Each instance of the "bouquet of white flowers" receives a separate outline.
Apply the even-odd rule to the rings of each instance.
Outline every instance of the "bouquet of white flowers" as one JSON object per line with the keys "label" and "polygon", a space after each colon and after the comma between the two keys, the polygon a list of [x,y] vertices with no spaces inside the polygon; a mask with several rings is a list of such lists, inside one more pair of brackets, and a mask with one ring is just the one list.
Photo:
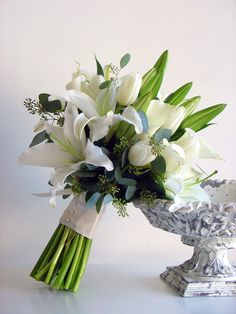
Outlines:
{"label": "bouquet of white flowers", "polygon": [[169,52],[165,51],[149,71],[143,77],[137,72],[120,77],[120,73],[130,60],[130,54],[122,56],[119,67],[109,64],[103,67],[95,56],[97,73],[90,72],[80,65],[73,74],[72,79],[66,86],[66,91],[59,96],[45,93],[39,95],[38,101],[27,98],[24,103],[29,113],[40,115],[40,121],[35,127],[36,134],[27,151],[19,156],[19,163],[53,168],[49,182],[51,186],[51,196],[50,203],[55,206],[56,195],[60,195],[64,198],[74,195],[73,199],[61,218],[60,223],[31,273],[31,277],[49,284],[52,288],[77,291],[83,273],[89,256],[93,232],[101,213],[103,206],[111,202],[121,217],[128,215],[126,204],[140,198],[149,204],[158,198],[175,200],[171,210],[188,201],[208,201],[208,196],[200,186],[201,182],[208,178],[196,164],[199,158],[219,158],[197,132],[211,125],[210,121],[214,118],[226,107],[223,103],[195,112],[201,97],[186,98],[193,83],[185,84],[162,100],[159,91],[162,83]]}

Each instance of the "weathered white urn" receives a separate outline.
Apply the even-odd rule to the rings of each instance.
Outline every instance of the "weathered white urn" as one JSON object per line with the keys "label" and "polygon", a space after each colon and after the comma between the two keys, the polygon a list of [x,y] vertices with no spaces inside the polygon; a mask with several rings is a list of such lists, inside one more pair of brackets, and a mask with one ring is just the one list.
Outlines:
{"label": "weathered white urn", "polygon": [[236,248],[236,180],[228,181],[209,180],[203,183],[203,187],[209,194],[211,202],[190,202],[173,212],[169,210],[173,202],[165,200],[156,200],[152,206],[148,206],[140,200],[135,201],[134,205],[142,210],[142,211],[151,224],[166,231],[181,235],[181,239],[183,243],[194,247],[193,257],[177,267],[167,267],[167,270],[161,274],[161,278],[181,295],[185,297],[202,296],[236,296],[236,268],[230,262],[227,254],[229,249]]}

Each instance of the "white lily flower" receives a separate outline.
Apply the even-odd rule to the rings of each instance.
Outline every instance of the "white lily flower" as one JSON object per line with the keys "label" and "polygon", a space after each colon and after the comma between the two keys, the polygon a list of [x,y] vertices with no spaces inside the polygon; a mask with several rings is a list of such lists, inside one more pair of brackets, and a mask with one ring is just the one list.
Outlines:
{"label": "white lily flower", "polygon": [[151,148],[146,139],[142,140],[141,140],[134,144],[130,149],[128,155],[128,159],[131,165],[136,166],[146,166],[156,158],[156,155],[153,154]]}
{"label": "white lily flower", "polygon": [[149,105],[147,110],[146,113],[149,123],[149,129],[148,134],[152,135],[160,128],[166,128],[172,130],[172,135],[176,131],[179,126],[184,118],[185,114],[185,110],[184,107],[173,106],[163,102],[161,102],[158,100],[152,100]]}
{"label": "white lily flower", "polygon": [[174,175],[170,174],[166,179],[164,183],[164,187],[166,192],[166,194],[169,198],[174,200],[174,204],[170,206],[169,210],[173,212],[177,210],[189,202],[208,202],[210,201],[209,196],[199,184],[195,184],[194,182],[194,178],[188,179],[187,180],[182,176],[174,174]]}
{"label": "white lily flower", "polygon": [[184,135],[176,141],[175,142],[175,143],[183,148],[185,152],[186,156],[186,162],[192,163],[192,164],[199,158],[205,158],[222,159],[218,154],[213,151],[211,147],[207,144],[203,138],[202,138],[195,132],[191,129],[187,128],[184,130],[186,131]]}
{"label": "white lily flower", "polygon": [[[88,124],[91,130],[90,135],[90,139],[93,141],[99,140],[108,134],[109,128],[115,124],[120,121],[125,121],[129,123],[134,126],[137,134],[141,134],[143,130],[142,121],[138,113],[133,107],[129,106],[124,110],[122,114],[116,114],[114,113],[116,105],[116,85],[112,84],[108,89],[102,90],[98,96],[95,101],[85,93],[74,90],[70,90],[65,93],[64,96],[58,96],[58,99],[71,104],[75,107],[81,110],[84,115],[83,117],[84,125]],[[48,99],[51,100],[51,95]],[[53,96],[53,100],[56,98]]]}
{"label": "white lily flower", "polygon": [[86,141],[86,137],[84,131],[82,130],[84,123],[84,119],[82,115],[78,115],[77,109],[73,105],[67,104],[65,112],[65,121],[63,127],[55,126],[45,122],[45,129],[55,143],[45,143],[30,148],[19,156],[18,160],[20,164],[48,167],[54,168],[50,178],[50,181],[56,189],[62,189],[64,185],[64,181],[67,176],[77,170],[79,170],[82,163],[88,163],[97,166],[105,167],[109,171],[113,170],[113,164],[109,158],[103,153],[101,148],[96,146],[89,140]]}
{"label": "white lily flower", "polygon": [[132,73],[127,75],[120,79],[120,85],[118,89],[117,97],[117,101],[118,101],[120,105],[124,105],[127,106],[133,104],[137,98],[141,87],[142,82],[142,78],[140,74],[138,72],[134,72]]}

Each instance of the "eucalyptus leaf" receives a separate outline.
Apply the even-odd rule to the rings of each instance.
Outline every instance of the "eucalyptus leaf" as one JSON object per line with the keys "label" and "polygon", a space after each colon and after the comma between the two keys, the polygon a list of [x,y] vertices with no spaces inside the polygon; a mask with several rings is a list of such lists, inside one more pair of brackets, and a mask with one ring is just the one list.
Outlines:
{"label": "eucalyptus leaf", "polygon": [[101,75],[104,76],[104,73],[103,68],[97,58],[96,55],[94,55],[95,57],[97,69],[97,75]]}
{"label": "eucalyptus leaf", "polygon": [[111,202],[112,202],[113,198],[114,197],[110,194],[106,194],[103,199],[103,204],[106,205]]}
{"label": "eucalyptus leaf", "polygon": [[158,157],[153,161],[151,163],[152,169],[154,173],[159,175],[160,174],[164,174],[166,171],[166,163],[164,157],[160,156],[156,156]]}
{"label": "eucalyptus leaf", "polygon": [[142,111],[138,111],[139,116],[142,122],[143,130],[142,132],[145,133],[147,133],[149,128],[148,117],[147,119],[146,113]]}
{"label": "eucalyptus leaf", "polygon": [[172,130],[168,129],[159,129],[155,134],[154,136],[155,140],[159,143],[163,141],[163,139],[167,139],[168,140],[170,139],[172,134]]}
{"label": "eucalyptus leaf", "polygon": [[126,54],[122,57],[120,61],[120,65],[121,69],[125,67],[129,62],[131,58],[131,55],[128,53]]}
{"label": "eucalyptus leaf", "polygon": [[86,205],[87,208],[91,208],[95,206],[101,195],[99,192],[96,192],[87,200]]}
{"label": "eucalyptus leaf", "polygon": [[121,159],[121,168],[125,168],[123,167],[127,164],[128,156],[129,148],[127,148],[123,151]]}
{"label": "eucalyptus leaf", "polygon": [[137,181],[133,179],[124,177],[120,177],[122,178],[117,179],[117,182],[122,185],[131,186],[135,186],[137,183]]}
{"label": "eucalyptus leaf", "polygon": [[96,204],[96,209],[97,213],[100,213],[102,205],[103,205],[104,195],[101,195],[98,200]]}
{"label": "eucalyptus leaf", "polygon": [[48,139],[49,136],[48,135],[46,131],[47,130],[44,130],[35,135],[31,143],[30,143],[29,147],[32,147],[39,144]]}
{"label": "eucalyptus leaf", "polygon": [[134,195],[136,190],[137,190],[136,186],[128,186],[126,190],[125,197],[125,198],[128,202]]}
{"label": "eucalyptus leaf", "polygon": [[111,85],[112,81],[110,80],[108,80],[103,82],[99,85],[99,89],[105,89],[109,87]]}
{"label": "eucalyptus leaf", "polygon": [[54,113],[62,109],[60,100],[48,101],[48,97],[51,95],[44,93],[43,93],[38,96],[39,100],[39,102],[41,105],[44,111],[52,113]]}

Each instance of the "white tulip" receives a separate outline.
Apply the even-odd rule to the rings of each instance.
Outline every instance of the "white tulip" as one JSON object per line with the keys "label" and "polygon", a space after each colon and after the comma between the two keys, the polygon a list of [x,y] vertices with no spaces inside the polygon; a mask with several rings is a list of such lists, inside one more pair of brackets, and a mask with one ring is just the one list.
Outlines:
{"label": "white tulip", "polygon": [[136,166],[144,166],[148,164],[153,161],[156,157],[156,156],[152,154],[151,148],[147,140],[142,140],[140,141],[139,141],[132,146],[129,151],[128,158],[131,165]]}
{"label": "white tulip", "polygon": [[127,106],[133,104],[137,98],[141,87],[142,82],[142,78],[140,74],[138,72],[134,72],[132,73],[127,75],[122,78],[121,77],[121,82],[119,88],[118,87],[117,100],[120,105],[124,105]]}
{"label": "white tulip", "polygon": [[173,106],[163,102],[161,102],[158,100],[152,100],[149,105],[147,110],[146,113],[149,123],[149,129],[148,134],[152,135],[160,128],[166,128],[172,130],[172,134],[176,131],[179,126],[184,118],[185,114],[185,108],[183,107]]}

